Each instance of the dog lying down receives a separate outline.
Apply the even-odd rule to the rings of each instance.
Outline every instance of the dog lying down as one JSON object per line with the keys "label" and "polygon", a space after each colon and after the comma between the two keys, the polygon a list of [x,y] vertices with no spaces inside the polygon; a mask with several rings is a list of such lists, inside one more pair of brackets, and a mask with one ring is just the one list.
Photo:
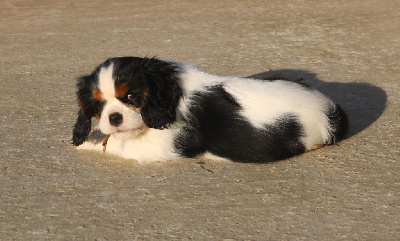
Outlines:
{"label": "dog lying down", "polygon": [[[97,67],[90,75],[79,78],[77,84],[77,96],[80,108],[73,132],[73,145],[80,149],[103,151],[126,158],[135,159],[141,163],[181,158],[202,157],[212,159],[224,159],[241,162],[264,162],[280,160],[324,146],[334,144],[346,135],[348,123],[346,113],[330,99],[314,89],[301,83],[285,80],[264,80],[227,76],[219,76],[207,73],[187,64],[153,58],[120,57],[109,59]],[[99,130],[91,131],[92,117],[99,119]]]}

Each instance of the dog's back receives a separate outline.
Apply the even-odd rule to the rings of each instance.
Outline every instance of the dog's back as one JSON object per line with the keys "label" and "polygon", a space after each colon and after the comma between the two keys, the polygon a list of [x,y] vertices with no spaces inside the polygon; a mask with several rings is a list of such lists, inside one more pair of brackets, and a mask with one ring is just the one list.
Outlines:
{"label": "dog's back", "polygon": [[[177,150],[184,156],[194,157],[204,153],[209,153],[236,161],[253,162],[261,162],[278,160],[286,158],[326,145],[333,144],[342,139],[347,131],[347,117],[344,111],[331,100],[316,90],[300,83],[284,80],[262,80],[245,78],[218,76],[208,74],[189,66],[184,76],[183,81],[196,81],[196,84],[184,83],[183,86],[194,86],[198,88],[190,88],[181,104],[184,127],[175,140]],[[203,84],[199,83],[202,79],[206,79]]]}

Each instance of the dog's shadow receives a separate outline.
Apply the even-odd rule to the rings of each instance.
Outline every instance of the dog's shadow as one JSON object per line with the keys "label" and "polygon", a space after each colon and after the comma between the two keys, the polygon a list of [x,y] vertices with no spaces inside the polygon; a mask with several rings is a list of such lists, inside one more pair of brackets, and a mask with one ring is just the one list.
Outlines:
{"label": "dog's shadow", "polygon": [[328,96],[341,106],[345,110],[348,115],[350,124],[349,132],[347,137],[350,137],[359,133],[365,129],[377,120],[381,116],[385,109],[387,100],[387,96],[384,90],[376,86],[367,83],[355,82],[348,83],[330,82],[325,82],[317,78],[316,74],[305,70],[287,69],[283,69],[279,70],[273,70],[252,75],[248,77],[268,80],[275,79],[280,79],[297,80],[302,79],[301,82],[311,86]]}

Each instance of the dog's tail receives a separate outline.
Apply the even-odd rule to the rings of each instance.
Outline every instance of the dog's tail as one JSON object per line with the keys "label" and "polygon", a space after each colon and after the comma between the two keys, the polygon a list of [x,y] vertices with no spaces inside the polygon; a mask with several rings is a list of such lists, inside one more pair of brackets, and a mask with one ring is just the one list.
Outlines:
{"label": "dog's tail", "polygon": [[335,144],[339,141],[345,138],[347,133],[348,133],[349,127],[349,122],[348,117],[345,111],[337,104],[335,104],[330,110],[327,115],[329,119],[330,126],[332,131],[330,143],[328,144]]}

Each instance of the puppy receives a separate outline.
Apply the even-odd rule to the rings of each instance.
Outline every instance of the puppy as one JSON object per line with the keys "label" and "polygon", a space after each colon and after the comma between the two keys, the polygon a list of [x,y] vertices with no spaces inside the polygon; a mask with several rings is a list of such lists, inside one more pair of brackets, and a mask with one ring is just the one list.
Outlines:
{"label": "puppy", "polygon": [[[349,120],[341,107],[316,90],[303,84],[286,80],[263,80],[239,77],[219,76],[207,73],[187,64],[163,60],[155,58],[119,57],[109,59],[97,67],[90,75],[79,78],[77,84],[77,97],[80,108],[73,132],[73,145],[80,149],[97,150],[136,160],[143,163],[170,159],[203,157],[213,159],[224,159],[241,162],[266,162],[284,159],[327,145],[334,144],[346,135]],[[91,131],[92,117],[99,119],[99,130]]]}

